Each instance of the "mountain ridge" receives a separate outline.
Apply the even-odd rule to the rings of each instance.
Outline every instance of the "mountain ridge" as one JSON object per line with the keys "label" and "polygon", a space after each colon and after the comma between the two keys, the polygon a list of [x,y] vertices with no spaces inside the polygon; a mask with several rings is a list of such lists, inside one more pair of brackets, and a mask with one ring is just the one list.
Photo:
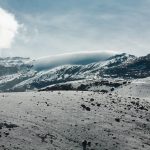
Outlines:
{"label": "mountain ridge", "polygon": [[[22,58],[21,62],[15,65],[12,63],[13,64],[8,67],[12,68],[15,67],[16,70],[11,72],[3,71],[6,73],[0,74],[0,91],[18,91],[35,90],[39,90],[49,86],[61,83],[65,83],[69,81],[90,80],[99,80],[99,82],[103,78],[121,78],[125,80],[129,80],[132,79],[149,77],[150,75],[150,54],[146,56],[138,57],[128,54],[124,53],[120,54],[119,54],[108,57],[109,58],[105,57],[105,59],[101,59],[100,61],[84,64],[68,64],[68,62],[51,68],[47,67],[47,63],[46,66],[42,70],[36,69],[36,68],[33,63],[33,62],[37,62],[29,59],[25,59],[26,61]],[[1,63],[0,64],[3,67],[7,70],[8,65],[7,67]],[[44,60],[41,64],[43,65]],[[39,60],[38,63],[40,63]],[[82,59],[77,59],[80,60]]]}

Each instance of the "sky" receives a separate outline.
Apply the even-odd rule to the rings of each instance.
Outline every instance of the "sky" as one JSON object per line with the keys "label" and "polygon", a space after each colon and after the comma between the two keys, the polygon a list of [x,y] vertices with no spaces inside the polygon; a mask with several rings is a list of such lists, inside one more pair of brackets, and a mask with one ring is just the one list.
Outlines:
{"label": "sky", "polygon": [[79,52],[100,51],[104,52],[109,51],[113,51],[119,53],[130,53],[139,56],[149,54],[150,52],[150,0],[0,0],[0,57],[5,56],[19,56],[35,58],[58,54]]}

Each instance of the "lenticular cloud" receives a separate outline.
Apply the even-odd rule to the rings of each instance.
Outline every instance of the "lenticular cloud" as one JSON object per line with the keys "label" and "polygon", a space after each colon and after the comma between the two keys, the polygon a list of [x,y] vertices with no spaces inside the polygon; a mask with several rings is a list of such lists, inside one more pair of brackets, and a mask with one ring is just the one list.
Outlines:
{"label": "lenticular cloud", "polygon": [[19,25],[13,14],[12,14],[1,8],[0,9],[0,49],[5,48],[10,48],[16,34],[18,30],[19,26]]}
{"label": "lenticular cloud", "polygon": [[58,55],[55,55],[43,58],[38,59],[31,62],[36,70],[50,69],[58,66],[65,65],[85,65],[91,63],[102,61],[106,60],[107,59],[115,54],[114,52],[106,52],[95,51],[91,52],[82,52],[70,53]]}

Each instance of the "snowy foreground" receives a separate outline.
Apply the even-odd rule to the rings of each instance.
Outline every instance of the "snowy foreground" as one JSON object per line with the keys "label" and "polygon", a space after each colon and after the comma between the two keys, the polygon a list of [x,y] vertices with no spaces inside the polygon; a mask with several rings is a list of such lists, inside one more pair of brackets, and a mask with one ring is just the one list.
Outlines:
{"label": "snowy foreground", "polygon": [[134,149],[143,150],[150,150],[150,97],[145,98],[137,97],[122,96],[114,92],[113,94],[104,94],[96,92],[56,91],[50,92],[35,92],[13,93],[0,93],[0,150],[13,150],[17,149],[22,150],[130,150]]}

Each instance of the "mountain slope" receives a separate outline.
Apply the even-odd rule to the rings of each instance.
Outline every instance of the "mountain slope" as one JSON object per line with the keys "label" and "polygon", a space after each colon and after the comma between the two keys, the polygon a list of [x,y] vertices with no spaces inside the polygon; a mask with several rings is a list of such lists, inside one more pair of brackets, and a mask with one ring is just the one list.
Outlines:
{"label": "mountain slope", "polygon": [[109,68],[105,70],[105,73],[111,75],[119,77],[128,78],[144,78],[150,76],[150,53],[149,55],[142,57],[137,58],[132,61],[128,63],[124,63],[118,66],[114,66],[113,68]]}
{"label": "mountain slope", "polygon": [[[72,60],[72,54],[70,58],[67,54],[67,59],[65,63],[64,58],[57,63],[53,60],[49,60],[49,58],[44,59],[40,60],[31,61],[27,61],[19,65],[9,65],[10,68],[16,67],[18,69],[13,72],[8,72],[7,74],[5,70],[2,76],[1,74],[0,81],[0,91],[16,91],[37,90],[52,86],[59,84],[65,85],[65,83],[69,81],[73,82],[76,81],[80,81],[81,84],[87,80],[93,81],[93,84],[99,80],[100,83],[102,78],[120,78],[129,80],[130,79],[142,78],[150,76],[150,60],[149,55],[142,57],[137,58],[137,57],[123,53],[124,54],[115,55],[108,58],[106,56],[100,59],[100,54],[97,58],[95,52],[90,59],[90,55],[85,55],[89,57],[87,58],[81,56],[79,59],[75,60],[75,58],[68,64],[71,58]],[[92,60],[92,64],[88,62]],[[99,57],[100,61],[97,61]],[[51,64],[48,62],[54,62]],[[7,67],[4,64],[3,67]],[[63,64],[58,64],[61,62]],[[84,62],[82,65],[81,62]],[[82,60],[83,57],[83,61]]]}
{"label": "mountain slope", "polygon": [[38,89],[43,88],[47,86],[56,84],[60,83],[64,83],[69,81],[73,81],[87,79],[98,79],[101,77],[110,76],[106,74],[105,75],[105,70],[109,68],[109,69],[115,67],[113,66],[118,66],[121,64],[126,64],[129,62],[133,61],[136,57],[132,56],[133,55],[122,54],[121,55],[117,55],[108,59],[107,60],[89,64],[85,65],[67,65],[56,67],[53,68],[49,70],[45,70],[38,72],[35,76],[35,77],[29,79],[15,86],[14,89],[18,90],[19,88],[24,89],[29,89],[31,90],[35,88]]}

